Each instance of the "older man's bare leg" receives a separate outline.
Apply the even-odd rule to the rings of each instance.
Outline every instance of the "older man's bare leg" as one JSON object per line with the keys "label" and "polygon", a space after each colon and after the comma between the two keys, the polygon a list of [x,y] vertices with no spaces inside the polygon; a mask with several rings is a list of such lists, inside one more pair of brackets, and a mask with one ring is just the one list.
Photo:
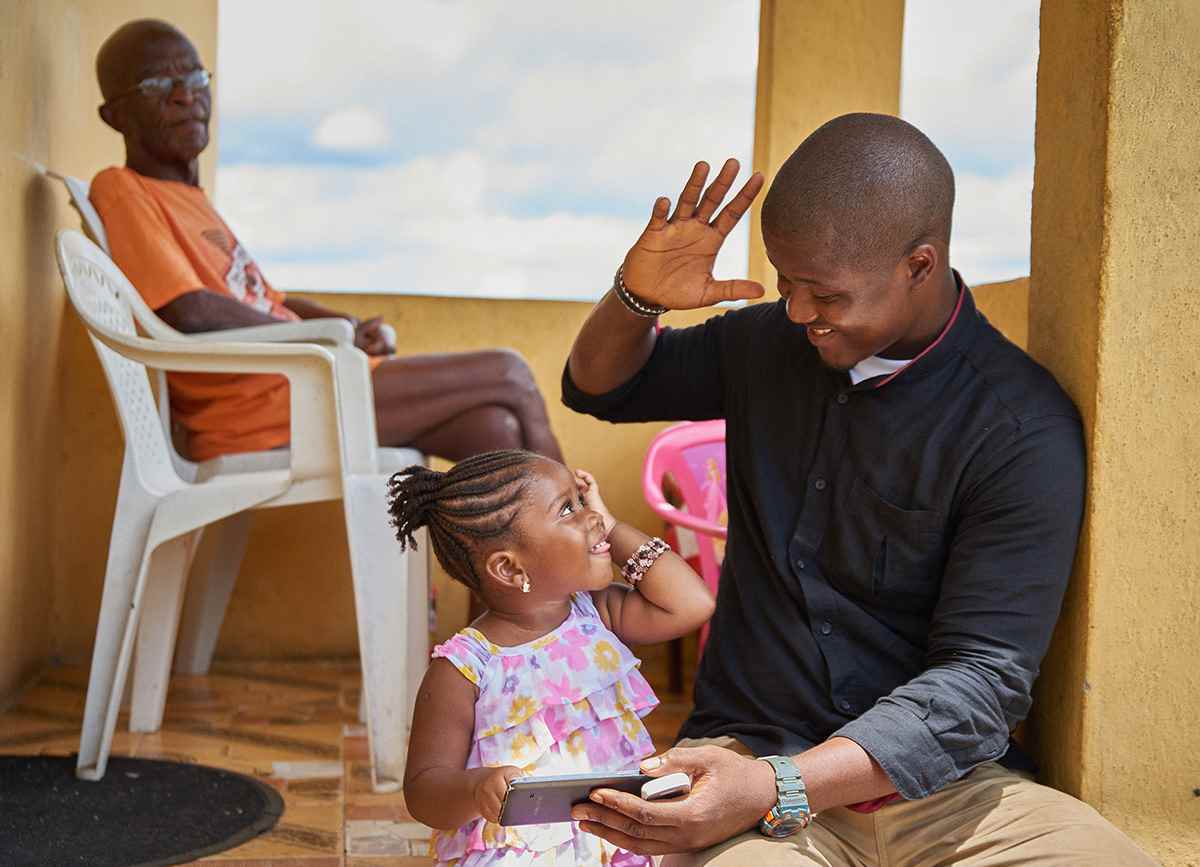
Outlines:
{"label": "older man's bare leg", "polygon": [[496,448],[525,448],[561,461],[561,449],[551,429],[545,404],[526,362],[516,353],[504,349],[474,352],[437,354],[389,358],[375,369],[373,380],[379,440],[383,446],[410,446],[453,460]]}

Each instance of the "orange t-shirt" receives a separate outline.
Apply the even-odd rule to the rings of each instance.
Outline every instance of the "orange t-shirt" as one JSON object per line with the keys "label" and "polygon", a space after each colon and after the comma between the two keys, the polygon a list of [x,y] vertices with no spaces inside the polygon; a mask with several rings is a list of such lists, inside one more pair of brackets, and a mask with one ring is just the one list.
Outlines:
{"label": "orange t-shirt", "polygon": [[[205,290],[229,296],[282,321],[294,321],[300,318],[283,305],[284,295],[273,289],[198,186],[144,177],[127,168],[112,167],[99,173],[91,184],[90,197],[103,220],[113,259],[150,306],[156,311],[187,292]],[[186,431],[189,456],[202,461],[226,453],[264,450],[286,445],[290,438],[289,386],[285,376],[271,374],[168,373],[173,420]]]}

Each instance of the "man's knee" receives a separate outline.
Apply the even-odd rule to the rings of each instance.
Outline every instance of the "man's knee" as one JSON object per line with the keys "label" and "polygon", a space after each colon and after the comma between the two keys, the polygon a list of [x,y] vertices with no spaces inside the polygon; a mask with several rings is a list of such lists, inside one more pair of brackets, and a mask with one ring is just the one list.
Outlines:
{"label": "man's knee", "polygon": [[519,391],[534,396],[541,396],[531,369],[522,355],[518,351],[507,349],[493,350],[495,369],[499,371],[501,378],[506,384]]}
{"label": "man's knee", "polygon": [[487,405],[472,411],[472,420],[481,440],[487,443],[489,449],[518,449],[524,447],[523,434],[520,422],[516,415],[505,407],[494,405]]}

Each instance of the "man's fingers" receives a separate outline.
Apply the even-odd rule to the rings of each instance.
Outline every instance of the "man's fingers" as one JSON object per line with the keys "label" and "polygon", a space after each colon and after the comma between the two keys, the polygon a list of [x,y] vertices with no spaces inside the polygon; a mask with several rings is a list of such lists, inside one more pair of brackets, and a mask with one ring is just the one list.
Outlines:
{"label": "man's fingers", "polygon": [[761,298],[765,293],[763,286],[755,281],[736,279],[735,280],[713,281],[706,287],[706,298],[715,296],[715,300],[708,303]]}
{"label": "man's fingers", "polygon": [[670,206],[670,200],[665,197],[659,197],[654,203],[650,220],[647,227],[648,230],[662,230],[667,224],[667,216]]}
{"label": "man's fingers", "polygon": [[[662,828],[679,826],[684,820],[683,813],[689,809],[682,800],[654,802],[646,800],[631,794],[610,789],[602,789],[592,794],[593,801],[598,798],[602,806],[620,815],[624,820],[619,820],[615,827],[624,828],[623,821],[642,826],[648,826]],[[635,833],[625,826],[627,833]]]}
{"label": "man's fingers", "polygon": [[736,178],[740,166],[736,159],[731,158],[726,161],[718,175],[705,193],[701,202],[695,213],[695,217],[706,222],[710,219],[724,199]]}
{"label": "man's fingers", "polygon": [[582,821],[579,826],[583,831],[606,840],[621,849],[639,854],[654,855],[663,855],[680,851],[680,844],[673,844],[663,841],[633,837],[599,823],[591,821]]}
{"label": "man's fingers", "polygon": [[762,188],[764,181],[763,175],[757,171],[748,179],[746,183],[733,199],[723,208],[712,223],[714,227],[722,237],[727,236],[749,207]]}
{"label": "man's fingers", "polygon": [[702,161],[695,164],[690,177],[679,197],[675,212],[671,219],[673,220],[690,218],[694,213],[710,169],[706,162]]}

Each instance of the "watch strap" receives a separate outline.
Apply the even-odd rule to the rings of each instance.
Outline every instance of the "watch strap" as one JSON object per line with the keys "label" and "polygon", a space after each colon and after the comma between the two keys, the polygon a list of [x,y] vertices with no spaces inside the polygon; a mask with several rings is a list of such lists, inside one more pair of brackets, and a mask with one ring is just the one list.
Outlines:
{"label": "watch strap", "polygon": [[792,760],[785,756],[766,756],[759,759],[770,764],[775,772],[777,793],[777,803],[763,820],[767,825],[788,815],[799,820],[801,828],[807,827],[813,817],[808,800],[806,786],[801,775]]}

